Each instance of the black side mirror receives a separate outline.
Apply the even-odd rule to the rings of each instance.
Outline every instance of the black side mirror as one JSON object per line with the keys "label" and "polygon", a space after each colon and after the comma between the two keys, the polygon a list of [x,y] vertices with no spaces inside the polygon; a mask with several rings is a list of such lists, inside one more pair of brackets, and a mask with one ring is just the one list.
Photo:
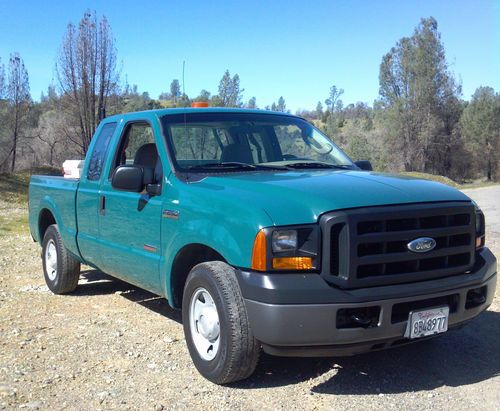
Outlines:
{"label": "black side mirror", "polygon": [[354,162],[356,166],[362,170],[367,171],[372,171],[373,169],[372,165],[371,165],[370,161],[366,160],[359,160]]}
{"label": "black side mirror", "polygon": [[162,194],[161,193],[161,185],[159,184],[147,184],[146,187],[146,191],[150,196],[154,196]]}
{"label": "black side mirror", "polygon": [[[135,165],[123,165],[116,168],[113,173],[111,183],[113,188],[123,191],[140,192],[144,191],[145,181],[145,175],[143,167]],[[149,180],[147,183],[149,184]]]}

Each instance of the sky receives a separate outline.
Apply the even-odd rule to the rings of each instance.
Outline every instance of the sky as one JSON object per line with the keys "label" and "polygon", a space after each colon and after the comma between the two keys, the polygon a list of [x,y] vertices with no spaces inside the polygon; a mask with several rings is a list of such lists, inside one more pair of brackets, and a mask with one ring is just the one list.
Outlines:
{"label": "sky", "polygon": [[122,83],[136,84],[141,92],[147,90],[154,99],[163,91],[167,91],[173,78],[182,79],[182,65],[185,60],[185,92],[192,97],[197,96],[202,88],[216,94],[219,81],[226,69],[240,77],[245,102],[254,95],[257,99],[257,105],[262,108],[283,96],[289,109],[314,109],[318,101],[324,102],[332,84],[344,89],[344,105],[361,101],[372,104],[378,95],[378,76],[381,59],[401,37],[410,36],[422,17],[432,16],[437,19],[451,70],[463,85],[463,97],[468,100],[478,86],[490,86],[500,92],[500,0],[495,0],[345,1],[333,0],[299,1],[257,0],[247,1],[142,0],[100,1],[0,0],[0,59],[7,64],[10,52],[19,52],[28,70],[32,96],[36,101],[51,83],[57,85],[55,62],[68,22],[78,23],[87,8],[108,17],[115,38]]}

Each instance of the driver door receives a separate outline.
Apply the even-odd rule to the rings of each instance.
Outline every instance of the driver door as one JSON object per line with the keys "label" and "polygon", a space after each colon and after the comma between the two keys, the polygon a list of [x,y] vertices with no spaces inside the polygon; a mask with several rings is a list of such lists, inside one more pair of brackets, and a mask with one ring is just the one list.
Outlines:
{"label": "driver door", "polygon": [[150,124],[144,121],[127,123],[123,128],[119,142],[116,147],[109,173],[109,178],[103,178],[99,194],[100,198],[99,221],[99,236],[102,243],[100,260],[103,271],[129,282],[154,292],[160,292],[159,279],[159,268],[161,252],[161,233],[162,195],[151,196],[145,192],[139,193],[116,190],[111,184],[111,177],[115,168],[120,165],[133,164],[153,168],[156,175],[157,183],[161,184],[163,171],[156,144],[154,132]]}

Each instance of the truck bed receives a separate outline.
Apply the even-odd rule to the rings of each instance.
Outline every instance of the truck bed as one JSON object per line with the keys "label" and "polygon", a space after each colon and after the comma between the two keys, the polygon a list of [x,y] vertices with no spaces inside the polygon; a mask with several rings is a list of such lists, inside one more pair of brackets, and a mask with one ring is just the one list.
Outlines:
{"label": "truck bed", "polygon": [[41,243],[44,239],[40,237],[39,217],[44,209],[50,211],[55,218],[57,220],[63,241],[70,252],[78,256],[79,254],[76,238],[77,232],[76,205],[76,194],[79,183],[79,179],[73,179],[55,176],[33,175],[31,178],[29,188],[29,214],[30,230],[34,240]]}

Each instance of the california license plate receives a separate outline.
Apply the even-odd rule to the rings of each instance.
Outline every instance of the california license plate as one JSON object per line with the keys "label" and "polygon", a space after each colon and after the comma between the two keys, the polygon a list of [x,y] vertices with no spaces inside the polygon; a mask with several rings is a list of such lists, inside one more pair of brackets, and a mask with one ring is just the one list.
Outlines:
{"label": "california license plate", "polygon": [[407,328],[404,336],[411,339],[419,338],[436,334],[446,332],[448,328],[449,306],[422,310],[410,312]]}

